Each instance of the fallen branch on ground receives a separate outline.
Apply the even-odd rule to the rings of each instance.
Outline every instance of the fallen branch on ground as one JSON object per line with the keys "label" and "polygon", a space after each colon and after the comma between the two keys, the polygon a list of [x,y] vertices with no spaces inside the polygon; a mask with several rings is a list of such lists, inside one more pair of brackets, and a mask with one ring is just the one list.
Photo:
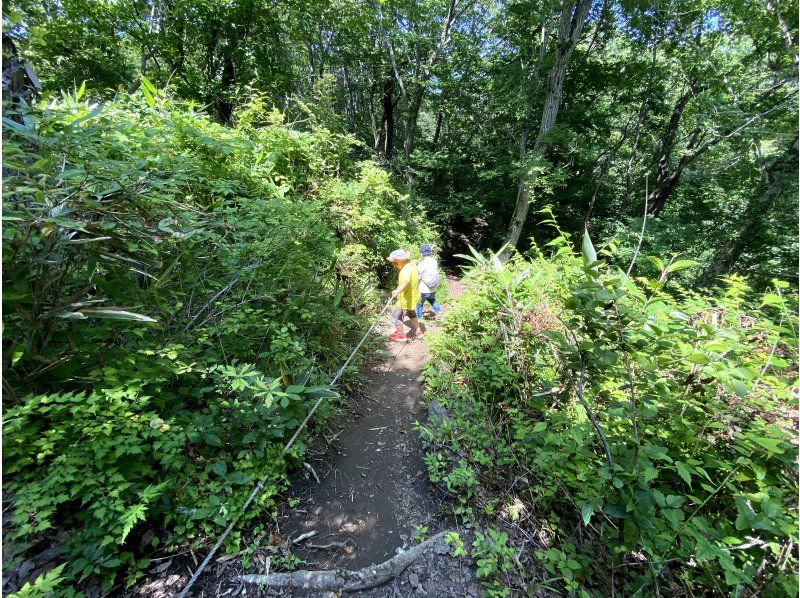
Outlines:
{"label": "fallen branch on ground", "polygon": [[298,544],[309,538],[313,537],[313,536],[317,535],[317,530],[313,530],[302,534],[296,538],[291,542],[294,544]]}
{"label": "fallen branch on ground", "polygon": [[348,539],[346,541],[340,542],[333,542],[326,544],[318,544],[306,543],[304,546],[305,549],[323,550],[330,550],[336,548],[344,548],[351,544],[355,544],[354,540]]}
{"label": "fallen branch on ground", "polygon": [[293,587],[321,591],[333,591],[340,590],[346,592],[365,590],[377,587],[402,574],[404,570],[428,548],[442,539],[447,532],[443,531],[420,544],[380,564],[353,571],[339,569],[315,571],[298,571],[287,573],[275,573],[267,575],[261,575],[251,574],[239,576],[240,581],[262,585],[269,588]]}

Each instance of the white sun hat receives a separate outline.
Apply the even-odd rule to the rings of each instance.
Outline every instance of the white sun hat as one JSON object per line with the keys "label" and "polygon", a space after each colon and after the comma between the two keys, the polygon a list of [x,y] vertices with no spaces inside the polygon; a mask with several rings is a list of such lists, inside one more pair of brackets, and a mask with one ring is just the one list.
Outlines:
{"label": "white sun hat", "polygon": [[403,249],[397,249],[392,251],[387,259],[391,262],[408,260],[410,257],[410,251]]}

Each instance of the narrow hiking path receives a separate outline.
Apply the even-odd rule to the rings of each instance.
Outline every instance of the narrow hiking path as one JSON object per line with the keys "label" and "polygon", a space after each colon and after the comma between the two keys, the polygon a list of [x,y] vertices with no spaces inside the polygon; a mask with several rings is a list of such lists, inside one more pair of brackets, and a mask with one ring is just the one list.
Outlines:
{"label": "narrow hiking path", "polygon": [[[305,475],[291,489],[296,506],[286,510],[279,520],[280,535],[292,548],[293,554],[303,561],[297,568],[306,570],[339,568],[353,570],[384,562],[442,528],[437,516],[439,505],[429,487],[423,448],[413,422],[426,422],[427,414],[421,403],[423,392],[422,371],[429,357],[424,340],[398,343],[386,339],[391,327],[387,319],[375,331],[382,338],[366,360],[360,390],[350,401],[351,410],[343,415],[329,444],[316,454],[309,454]],[[479,592],[473,573],[465,563],[452,557],[443,544],[421,557],[402,575],[388,584],[358,595],[385,596],[427,595],[432,596],[477,596]],[[449,297],[461,296],[462,288],[459,278],[448,276]],[[426,324],[429,334],[437,329],[436,323],[429,320]]]}
{"label": "narrow hiking path", "polygon": [[[276,545],[297,558],[297,570],[356,569],[379,564],[449,526],[437,516],[440,505],[428,481],[424,453],[414,422],[426,422],[427,414],[422,405],[423,386],[420,375],[429,357],[424,339],[400,343],[386,339],[391,327],[387,317],[374,331],[380,337],[366,357],[360,389],[348,400],[348,409],[336,419],[333,435],[312,441],[303,469],[289,490],[290,499],[277,521],[277,529],[261,542],[265,549],[256,551],[245,570],[240,559],[227,559],[209,567],[209,573],[198,581],[193,596],[279,595],[284,596],[330,596],[331,592],[313,592],[295,588],[265,590],[238,580],[242,573],[264,574],[277,558]],[[379,588],[348,594],[362,596],[478,596],[480,589],[469,561],[451,556],[451,548],[439,541],[411,564],[405,572]],[[448,275],[448,298],[458,298],[463,292],[461,281],[456,276]],[[426,322],[429,334],[437,329],[436,322]]]}
{"label": "narrow hiking path", "polygon": [[[408,544],[416,526],[426,524],[437,508],[426,492],[425,464],[419,438],[413,428],[414,421],[426,419],[420,403],[423,388],[419,378],[428,354],[423,342],[413,341],[403,344],[384,339],[366,363],[362,389],[350,402],[351,411],[344,416],[328,450],[315,456],[310,455],[308,462],[317,475],[319,481],[307,471],[305,477],[294,489],[295,507],[287,512],[280,523],[281,535],[292,541],[311,532],[314,537],[297,545],[295,554],[303,560],[327,567],[334,566],[354,569],[381,562],[393,556],[397,548]],[[330,551],[308,550],[303,545],[341,543],[344,547]],[[389,330],[378,330],[384,337]]]}

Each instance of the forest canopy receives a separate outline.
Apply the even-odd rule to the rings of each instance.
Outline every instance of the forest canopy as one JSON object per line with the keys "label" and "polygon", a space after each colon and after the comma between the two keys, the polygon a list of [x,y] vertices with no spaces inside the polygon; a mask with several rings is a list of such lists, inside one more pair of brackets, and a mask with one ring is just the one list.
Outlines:
{"label": "forest canopy", "polygon": [[796,283],[797,65],[797,13],[795,4],[776,0],[651,2],[601,0],[477,2],[473,0],[286,2],[164,0],[31,2],[15,0],[3,4],[5,31],[49,91],[86,87],[103,98],[138,88],[141,76],[205,107],[222,123],[233,123],[235,108],[258,95],[280,110],[296,110],[298,97],[331,129],[352,134],[363,143],[360,151],[377,156],[405,182],[415,201],[446,229],[449,252],[465,250],[465,243],[496,248],[507,239],[527,248],[529,236],[545,241],[549,233],[526,214],[550,204],[560,224],[577,233],[588,227],[594,238],[632,238],[648,213],[647,252],[664,257],[679,252],[703,264],[691,282],[709,286],[723,273],[744,272],[764,283],[775,277]]}

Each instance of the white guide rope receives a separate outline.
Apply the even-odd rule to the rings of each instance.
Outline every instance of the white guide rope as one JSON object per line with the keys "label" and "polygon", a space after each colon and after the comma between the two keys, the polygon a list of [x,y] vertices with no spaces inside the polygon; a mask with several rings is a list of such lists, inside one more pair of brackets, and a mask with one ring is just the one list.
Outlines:
{"label": "white guide rope", "polygon": [[[208,554],[193,574],[182,591],[178,594],[178,598],[184,598],[196,580],[211,560],[226,538],[236,525],[238,521],[255,498],[262,490],[269,474],[265,474],[255,486],[237,515],[231,521],[226,529],[213,546]],[[335,385],[355,355],[377,324],[380,319],[391,304],[391,298],[378,315],[332,380],[330,386]],[[324,395],[318,399],[282,450],[284,454],[292,447],[301,432],[324,399]]]}

